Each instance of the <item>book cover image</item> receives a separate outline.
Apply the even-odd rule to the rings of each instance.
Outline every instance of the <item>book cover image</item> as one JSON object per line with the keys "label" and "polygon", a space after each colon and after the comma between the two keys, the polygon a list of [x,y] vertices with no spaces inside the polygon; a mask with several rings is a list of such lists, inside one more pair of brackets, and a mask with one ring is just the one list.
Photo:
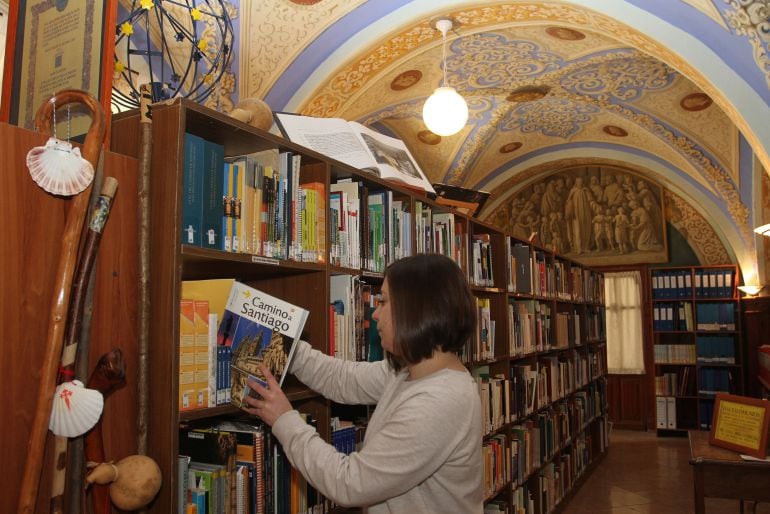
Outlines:
{"label": "book cover image", "polygon": [[246,383],[247,377],[253,377],[262,384],[266,384],[265,378],[259,368],[263,363],[282,385],[296,344],[300,336],[309,313],[304,309],[239,282],[234,281],[218,332],[218,344],[231,347],[232,355],[230,370],[231,403],[239,408],[244,405],[243,398],[252,392]]}

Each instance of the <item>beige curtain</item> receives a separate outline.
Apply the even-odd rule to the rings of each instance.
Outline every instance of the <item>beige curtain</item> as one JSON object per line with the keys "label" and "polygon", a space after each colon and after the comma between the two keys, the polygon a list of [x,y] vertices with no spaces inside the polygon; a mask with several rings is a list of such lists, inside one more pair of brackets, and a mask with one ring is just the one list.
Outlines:
{"label": "beige curtain", "polygon": [[605,273],[605,293],[608,373],[613,374],[644,374],[643,345],[643,325],[641,289],[641,274],[637,271]]}

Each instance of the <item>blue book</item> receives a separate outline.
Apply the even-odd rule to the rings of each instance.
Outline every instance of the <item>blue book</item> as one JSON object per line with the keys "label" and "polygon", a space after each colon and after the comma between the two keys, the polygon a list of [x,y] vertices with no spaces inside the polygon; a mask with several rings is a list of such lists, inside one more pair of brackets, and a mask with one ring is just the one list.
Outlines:
{"label": "blue book", "polygon": [[190,133],[185,133],[184,162],[183,171],[182,212],[181,243],[197,246],[201,246],[202,218],[203,201],[202,196],[202,189],[204,162],[204,149],[205,143],[203,139]]}
{"label": "blue book", "polygon": [[202,188],[202,241],[201,245],[206,248],[222,249],[222,201],[223,193],[224,147],[211,141],[204,141],[204,156]]}

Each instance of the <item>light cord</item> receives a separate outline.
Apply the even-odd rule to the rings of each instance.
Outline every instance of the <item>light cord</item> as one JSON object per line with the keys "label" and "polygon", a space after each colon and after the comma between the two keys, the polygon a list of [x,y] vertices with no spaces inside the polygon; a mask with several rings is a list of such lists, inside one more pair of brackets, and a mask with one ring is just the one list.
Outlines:
{"label": "light cord", "polygon": [[443,87],[446,87],[447,82],[446,77],[447,77],[446,48],[446,30],[442,30],[442,50],[443,72]]}

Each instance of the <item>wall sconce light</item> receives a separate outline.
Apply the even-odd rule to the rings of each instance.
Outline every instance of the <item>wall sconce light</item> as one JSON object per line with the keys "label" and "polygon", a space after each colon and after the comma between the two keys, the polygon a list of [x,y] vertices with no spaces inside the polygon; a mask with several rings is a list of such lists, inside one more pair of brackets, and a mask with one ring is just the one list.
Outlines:
{"label": "wall sconce light", "polygon": [[764,287],[764,285],[743,285],[738,287],[738,289],[745,294],[749,296],[756,296]]}
{"label": "wall sconce light", "polygon": [[770,237],[770,224],[765,224],[754,229],[754,232],[764,236],[766,236]]}
{"label": "wall sconce light", "polygon": [[442,49],[443,79],[442,83],[426,101],[423,107],[423,120],[430,131],[440,136],[451,136],[460,131],[466,124],[468,117],[468,107],[462,96],[452,87],[447,86],[446,79],[446,35],[453,25],[452,21],[448,19],[439,19],[436,23],[436,29],[442,32]]}

